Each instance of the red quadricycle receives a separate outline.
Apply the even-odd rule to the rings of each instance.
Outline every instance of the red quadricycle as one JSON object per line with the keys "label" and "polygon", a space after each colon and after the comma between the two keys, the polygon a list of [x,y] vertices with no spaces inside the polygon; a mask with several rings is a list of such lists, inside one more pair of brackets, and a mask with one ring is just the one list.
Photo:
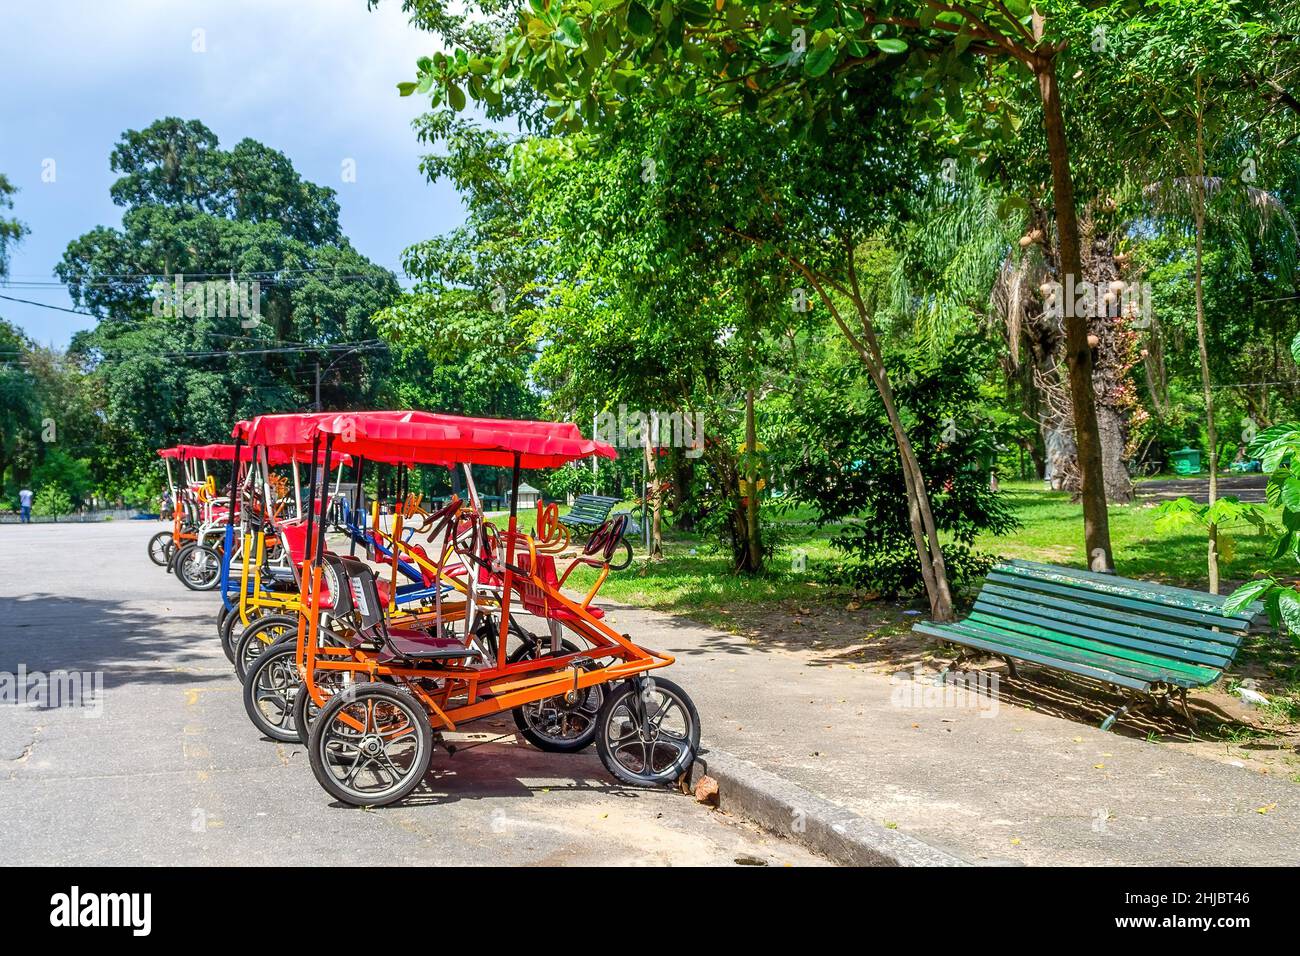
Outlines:
{"label": "red quadricycle", "polygon": [[[304,706],[309,761],[319,784],[333,796],[349,804],[377,806],[401,800],[419,786],[444,735],[480,718],[510,712],[525,739],[543,750],[574,753],[594,743],[605,767],[622,782],[640,786],[670,784],[688,770],[700,745],[699,713],[684,690],[655,672],[675,662],[670,655],[644,647],[610,626],[596,601],[627,518],[618,515],[593,533],[580,551],[572,552],[554,505],[539,505],[536,528],[530,535],[519,528],[516,505],[522,469],[547,469],[594,456],[615,457],[611,446],[582,437],[575,425],[474,418],[419,412],[357,412],[305,417],[299,441],[311,434],[312,470],[327,474],[340,452],[358,462],[462,467],[470,484],[467,502],[456,496],[432,513],[423,513],[430,547],[405,556],[419,563],[435,584],[430,612],[398,625],[392,618],[392,591],[365,560],[328,552],[325,524],[309,511],[309,538],[302,568],[299,625],[293,659]],[[508,466],[512,485],[508,521],[502,529],[478,509],[470,465]],[[591,568],[593,581],[581,597],[566,592],[570,576],[581,567]],[[389,541],[395,550],[406,549],[399,512]]]}

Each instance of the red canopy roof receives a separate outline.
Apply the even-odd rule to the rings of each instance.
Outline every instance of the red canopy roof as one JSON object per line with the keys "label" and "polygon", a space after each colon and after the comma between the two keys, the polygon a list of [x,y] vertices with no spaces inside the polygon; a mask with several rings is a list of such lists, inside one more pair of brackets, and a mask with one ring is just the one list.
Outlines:
{"label": "red canopy roof", "polygon": [[316,432],[336,435],[335,448],[375,460],[405,463],[450,464],[461,462],[486,465],[511,466],[517,457],[522,468],[554,468],[573,460],[596,456],[614,459],[616,453],[610,445],[583,438],[576,425],[565,423],[468,417],[420,411],[336,413],[333,418],[315,423]]}

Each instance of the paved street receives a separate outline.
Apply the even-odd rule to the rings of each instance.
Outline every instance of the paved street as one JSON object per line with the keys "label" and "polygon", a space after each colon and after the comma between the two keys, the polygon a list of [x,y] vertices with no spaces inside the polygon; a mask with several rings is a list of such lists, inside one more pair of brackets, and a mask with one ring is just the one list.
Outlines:
{"label": "paved street", "polygon": [[88,711],[0,705],[0,864],[489,864],[808,865],[822,862],[805,851],[673,792],[627,789],[609,777],[592,751],[576,756],[543,754],[514,737],[511,720],[471,725],[484,744],[450,758],[438,751],[425,787],[397,807],[368,811],[335,805],[312,776],[303,747],[260,739],[243,710],[240,687],[214,635],[215,596],[190,592],[146,558],[145,543],[163,524],[123,520],[104,524],[0,527],[0,679],[19,670],[103,672],[101,705]]}

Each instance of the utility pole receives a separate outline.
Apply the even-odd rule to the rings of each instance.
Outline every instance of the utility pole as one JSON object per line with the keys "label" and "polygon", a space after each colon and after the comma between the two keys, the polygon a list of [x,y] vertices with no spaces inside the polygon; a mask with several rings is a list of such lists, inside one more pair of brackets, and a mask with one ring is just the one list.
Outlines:
{"label": "utility pole", "polygon": [[321,387],[321,370],[319,361],[315,361],[315,396],[314,409],[318,412],[322,411],[321,396],[320,385]]}

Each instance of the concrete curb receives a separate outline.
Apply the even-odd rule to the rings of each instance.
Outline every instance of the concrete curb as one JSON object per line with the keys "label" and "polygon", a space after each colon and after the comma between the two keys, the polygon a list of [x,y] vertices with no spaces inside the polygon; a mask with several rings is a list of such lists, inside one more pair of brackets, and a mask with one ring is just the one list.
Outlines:
{"label": "concrete curb", "polygon": [[706,775],[717,781],[719,808],[747,819],[776,834],[802,845],[838,863],[854,866],[970,866],[968,862],[902,832],[881,826],[818,796],[750,762],[723,751],[711,750],[697,757],[688,778],[692,789],[700,778]]}

